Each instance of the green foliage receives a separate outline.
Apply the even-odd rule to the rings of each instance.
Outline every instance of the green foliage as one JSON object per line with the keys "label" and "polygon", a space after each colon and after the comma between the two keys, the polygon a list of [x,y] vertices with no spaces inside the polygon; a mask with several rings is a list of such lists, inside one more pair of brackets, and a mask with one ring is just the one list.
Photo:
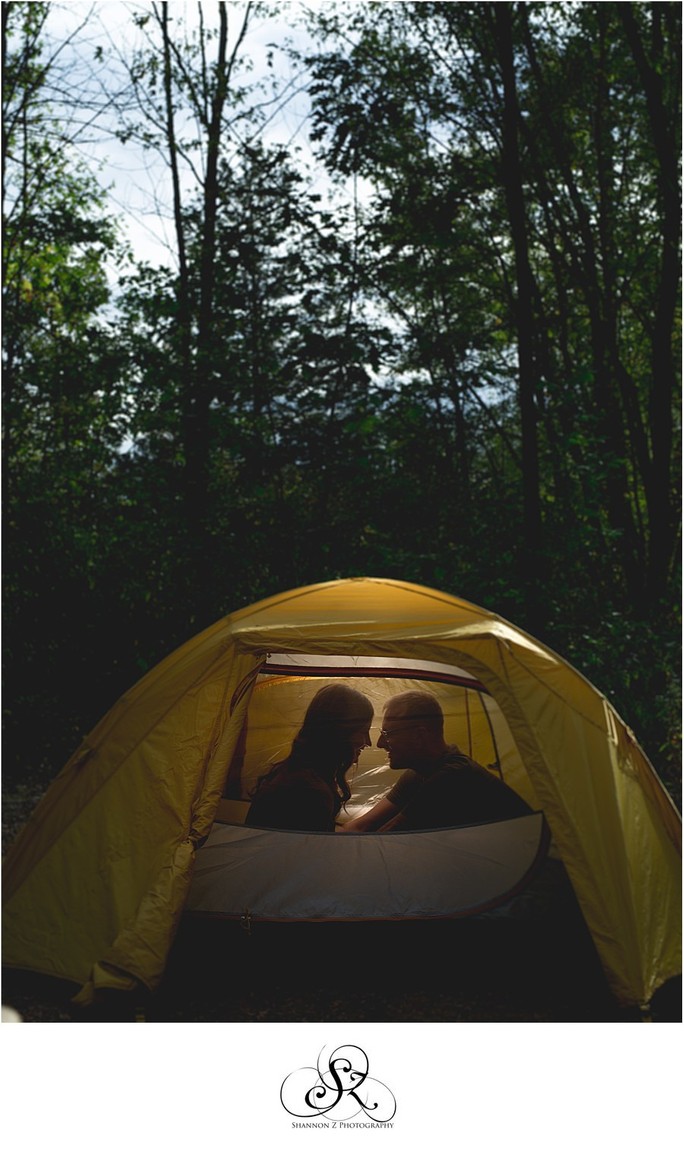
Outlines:
{"label": "green foliage", "polygon": [[[365,180],[362,198],[324,202],[290,149],[268,143],[242,81],[226,107],[212,212],[202,178],[177,206],[178,270],[138,265],[118,279],[112,300],[105,263],[117,242],[93,179],[59,147],[42,91],[41,5],[16,5],[6,90],[9,172],[5,208],[6,721],[10,771],[34,761],[52,772],[117,695],[158,659],[220,615],[290,586],[349,575],[386,575],[439,587],[529,626],[530,566],[526,553],[518,322],[517,251],[502,169],[503,95],[495,5],[373,4],[324,6],[312,23],[317,45],[310,55],[313,139],[333,178]],[[534,405],[543,575],[540,635],[605,691],[636,732],[677,799],[678,728],[677,413],[678,309],[672,309],[670,152],[675,150],[677,5],[607,5],[523,4],[512,7],[526,233],[532,281]],[[173,92],[201,129],[174,142],[162,132],[168,80],[147,13],[139,28],[150,39],[133,65],[133,89],[143,117],[121,119],[121,133],[152,147],[173,147],[191,171],[206,135],[214,71],[203,67],[205,41],[173,41]],[[188,469],[194,438],[204,466],[200,516],[189,513]],[[663,144],[651,115],[655,108],[670,133]]]}

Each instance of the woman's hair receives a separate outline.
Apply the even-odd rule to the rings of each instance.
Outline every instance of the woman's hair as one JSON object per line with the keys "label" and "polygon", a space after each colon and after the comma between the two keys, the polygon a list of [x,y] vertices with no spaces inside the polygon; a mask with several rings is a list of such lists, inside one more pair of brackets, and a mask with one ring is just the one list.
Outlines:
{"label": "woman's hair", "polygon": [[343,684],[325,685],[316,693],[308,707],[301,727],[294,739],[288,758],[275,765],[259,779],[252,793],[252,798],[265,782],[271,780],[282,771],[299,768],[313,770],[333,786],[337,793],[340,806],[349,799],[351,792],[345,776],[353,761],[355,748],[351,735],[361,727],[370,725],[373,715],[373,706],[364,694]]}

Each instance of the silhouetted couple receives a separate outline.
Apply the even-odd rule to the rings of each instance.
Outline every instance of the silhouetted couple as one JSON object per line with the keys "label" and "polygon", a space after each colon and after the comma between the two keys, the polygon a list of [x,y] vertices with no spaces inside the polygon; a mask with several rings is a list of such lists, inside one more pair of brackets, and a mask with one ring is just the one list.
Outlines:
{"label": "silhouetted couple", "polygon": [[[366,813],[337,828],[342,832],[416,830],[503,820],[531,812],[526,802],[504,782],[444,740],[444,717],[438,701],[425,691],[407,691],[390,700],[385,707],[378,746],[387,750],[390,769],[403,772],[395,785]],[[334,832],[339,811],[352,794],[346,776],[364,748],[371,745],[370,728],[373,717],[373,706],[363,694],[343,684],[331,684],[320,689],[312,700],[287,758],[275,766],[258,781],[246,822],[250,825],[278,829]]]}

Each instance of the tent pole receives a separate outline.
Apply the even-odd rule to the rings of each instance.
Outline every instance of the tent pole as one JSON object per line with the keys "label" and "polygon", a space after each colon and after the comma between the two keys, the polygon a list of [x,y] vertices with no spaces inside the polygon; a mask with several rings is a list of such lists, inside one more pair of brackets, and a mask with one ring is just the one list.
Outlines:
{"label": "tent pole", "polygon": [[480,694],[479,699],[488,724],[494,756],[494,760],[492,764],[496,769],[499,776],[503,781],[503,778],[496,740],[492,721],[487,708],[484,694]]}

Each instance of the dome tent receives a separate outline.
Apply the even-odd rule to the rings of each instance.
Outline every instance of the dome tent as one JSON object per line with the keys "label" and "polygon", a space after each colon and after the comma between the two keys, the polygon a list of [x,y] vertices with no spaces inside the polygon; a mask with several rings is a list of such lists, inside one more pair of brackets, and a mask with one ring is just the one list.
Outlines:
{"label": "dome tent", "polygon": [[[168,656],[115,704],[61,771],[10,850],[4,865],[3,959],[6,965],[68,979],[82,986],[78,1001],[87,1002],[97,988],[157,987],[183,907],[203,903],[205,862],[213,850],[241,851],[240,872],[256,871],[255,854],[274,854],[265,896],[288,883],[297,867],[296,856],[283,867],[280,843],[296,855],[315,841],[316,849],[370,857],[382,839],[394,854],[415,857],[423,840],[438,851],[441,869],[473,852],[448,840],[478,828],[386,835],[312,835],[216,825],[223,807],[242,803],[257,759],[275,758],[292,734],[272,698],[299,690],[303,699],[329,675],[388,693],[416,681],[455,700],[447,720],[457,724],[456,741],[494,769],[543,815],[568,874],[613,992],[623,1004],[645,1004],[662,983],[681,972],[681,819],[636,740],[604,697],[563,659],[493,613],[438,591],[389,579],[359,578],[324,583],[285,592],[227,616]],[[539,821],[525,832],[516,878],[533,863],[539,837]],[[352,792],[371,794],[374,778],[384,790],[382,766],[372,758]],[[369,915],[388,917],[382,889],[373,889]],[[488,901],[487,888],[468,895],[474,908]],[[424,912],[462,912],[439,905]],[[459,885],[460,866],[446,887]],[[309,916],[326,914],[314,904]]]}

